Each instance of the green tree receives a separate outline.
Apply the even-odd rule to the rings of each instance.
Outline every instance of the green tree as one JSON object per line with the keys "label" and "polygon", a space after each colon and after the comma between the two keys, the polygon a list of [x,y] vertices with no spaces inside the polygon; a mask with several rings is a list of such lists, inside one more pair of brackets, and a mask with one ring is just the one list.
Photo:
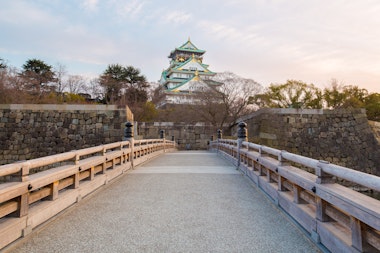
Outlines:
{"label": "green tree", "polygon": [[45,92],[51,91],[52,87],[49,84],[56,81],[55,73],[52,69],[52,67],[41,60],[35,59],[28,59],[22,67],[23,69],[21,75],[24,80],[24,87],[27,91],[40,96]]}
{"label": "green tree", "polygon": [[108,66],[104,73],[100,76],[99,81],[100,85],[105,88],[105,98],[107,103],[112,103],[125,104],[131,107],[137,106],[141,104],[147,102],[148,96],[147,88],[149,88],[149,84],[146,80],[145,76],[142,75],[139,69],[129,66],[125,67],[119,64],[113,64]]}
{"label": "green tree", "polygon": [[282,108],[303,108],[318,109],[322,108],[323,99],[321,90],[316,87],[312,84],[307,84],[301,81],[293,80],[289,80],[284,84],[271,84],[264,93],[258,95],[251,98],[252,103],[256,103],[259,107]]}
{"label": "green tree", "polygon": [[327,107],[331,109],[340,108],[361,108],[365,107],[365,100],[368,95],[368,91],[366,89],[362,89],[357,86],[349,85],[344,86],[343,84],[339,85],[337,81],[333,78],[330,88],[325,88],[323,93],[323,97],[326,103]]}
{"label": "green tree", "polygon": [[148,91],[147,91],[150,86],[146,79],[146,77],[141,74],[140,70],[131,66],[127,66],[125,70],[126,74],[126,81],[125,86],[126,90],[125,91],[125,95],[124,95],[128,105],[131,106],[137,105],[142,103],[146,103],[148,99]]}
{"label": "green tree", "polygon": [[105,95],[104,94],[105,98],[107,104],[112,103],[110,104],[115,103],[120,100],[121,92],[121,90],[125,81],[126,76],[125,69],[122,65],[116,64],[112,64],[107,66],[107,68],[99,78],[99,82],[102,87],[104,87]]}
{"label": "green tree", "polygon": [[378,93],[372,93],[365,98],[365,102],[364,102],[368,119],[371,120],[376,121],[380,121],[380,94]]}

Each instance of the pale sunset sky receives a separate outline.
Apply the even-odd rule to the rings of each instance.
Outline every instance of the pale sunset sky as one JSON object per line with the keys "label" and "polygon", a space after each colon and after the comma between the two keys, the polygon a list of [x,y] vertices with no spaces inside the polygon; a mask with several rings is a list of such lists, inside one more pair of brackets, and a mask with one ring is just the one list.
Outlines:
{"label": "pale sunset sky", "polygon": [[209,69],[215,72],[230,71],[243,77],[253,79],[265,86],[274,83],[283,83],[290,78],[314,84],[320,88],[328,87],[333,78],[346,85],[355,85],[373,92],[380,92],[380,1],[376,0],[207,0],[200,1],[160,0],[0,0],[0,57],[6,60],[9,65],[19,68],[29,59],[37,58],[55,67],[59,63],[65,65],[69,74],[77,74],[89,77],[96,77],[104,71],[108,64],[118,63],[126,66],[131,65],[140,69],[149,81],[158,81],[162,70],[168,67],[170,51],[186,42],[189,38],[199,48],[207,51],[204,57],[204,63],[209,64]]}

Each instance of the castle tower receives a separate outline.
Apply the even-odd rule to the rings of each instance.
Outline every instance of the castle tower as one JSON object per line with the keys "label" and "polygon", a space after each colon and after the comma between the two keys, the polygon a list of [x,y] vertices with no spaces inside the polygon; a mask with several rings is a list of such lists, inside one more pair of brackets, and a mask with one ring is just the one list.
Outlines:
{"label": "castle tower", "polygon": [[208,70],[208,65],[203,63],[203,56],[206,51],[199,49],[189,40],[181,46],[171,51],[168,57],[170,60],[170,64],[168,68],[163,70],[160,81],[159,81],[163,88],[166,97],[159,103],[158,107],[163,107],[168,104],[192,104],[196,102],[197,93],[204,91],[205,87],[221,85],[220,84],[209,79],[217,73]]}

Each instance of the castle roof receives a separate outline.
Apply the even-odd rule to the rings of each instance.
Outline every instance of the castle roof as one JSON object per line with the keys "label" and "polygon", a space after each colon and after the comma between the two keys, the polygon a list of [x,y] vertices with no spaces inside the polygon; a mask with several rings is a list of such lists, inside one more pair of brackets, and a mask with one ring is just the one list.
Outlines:
{"label": "castle roof", "polygon": [[176,48],[170,53],[169,58],[173,58],[174,57],[176,52],[183,52],[192,53],[201,54],[201,55],[205,53],[207,51],[199,49],[190,41],[190,37],[187,42],[186,42],[182,45],[181,46]]}

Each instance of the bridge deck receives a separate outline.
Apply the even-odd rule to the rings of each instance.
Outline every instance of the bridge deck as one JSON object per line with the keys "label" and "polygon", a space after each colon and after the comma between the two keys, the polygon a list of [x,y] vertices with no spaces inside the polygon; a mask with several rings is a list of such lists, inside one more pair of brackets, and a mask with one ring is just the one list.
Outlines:
{"label": "bridge deck", "polygon": [[164,252],[319,252],[318,248],[282,213],[253,185],[232,166],[214,153],[189,151],[185,152],[168,153],[139,167],[82,201],[47,224],[43,225],[30,235],[5,250],[11,252]]}

